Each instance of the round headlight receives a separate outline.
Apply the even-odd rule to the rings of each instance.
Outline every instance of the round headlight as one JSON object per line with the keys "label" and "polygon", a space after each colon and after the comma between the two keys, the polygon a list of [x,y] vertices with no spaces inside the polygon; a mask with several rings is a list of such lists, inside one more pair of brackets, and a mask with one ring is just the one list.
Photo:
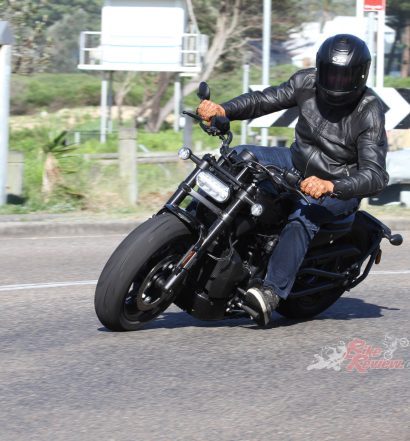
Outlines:
{"label": "round headlight", "polygon": [[186,147],[182,147],[178,152],[178,155],[180,159],[185,160],[189,159],[192,153],[190,149]]}
{"label": "round headlight", "polygon": [[260,204],[253,204],[251,207],[251,214],[254,216],[260,216],[263,212],[263,206]]}

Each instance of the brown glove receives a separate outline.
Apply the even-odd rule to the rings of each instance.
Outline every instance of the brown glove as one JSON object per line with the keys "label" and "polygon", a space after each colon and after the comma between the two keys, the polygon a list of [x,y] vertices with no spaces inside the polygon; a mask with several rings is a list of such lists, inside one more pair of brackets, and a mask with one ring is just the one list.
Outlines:
{"label": "brown glove", "polygon": [[212,117],[217,116],[226,116],[224,108],[218,104],[208,100],[203,100],[197,109],[197,113],[202,119],[206,121],[210,121]]}
{"label": "brown glove", "polygon": [[315,176],[310,176],[302,181],[300,185],[300,189],[306,194],[311,196],[315,198],[319,198],[323,195],[333,192],[334,188],[334,184],[330,181],[321,179]]}

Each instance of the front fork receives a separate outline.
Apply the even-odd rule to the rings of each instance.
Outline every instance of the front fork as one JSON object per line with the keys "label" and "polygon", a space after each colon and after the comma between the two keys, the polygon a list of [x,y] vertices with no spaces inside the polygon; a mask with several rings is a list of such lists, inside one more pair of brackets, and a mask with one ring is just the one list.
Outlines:
{"label": "front fork", "polygon": [[[203,227],[196,228],[199,233],[199,237],[196,243],[188,250],[175,267],[168,279],[159,281],[159,285],[163,292],[163,295],[172,294],[175,290],[183,281],[188,272],[198,261],[221,232],[225,231],[233,222],[237,215],[244,205],[251,202],[250,198],[256,191],[256,185],[252,183],[248,188],[239,189],[233,197],[233,201],[225,210],[221,210],[209,200],[206,200],[206,206],[217,215],[217,218],[208,231]],[[196,178],[201,171],[211,168],[213,166],[206,160],[201,160],[197,165],[196,169],[181,184],[178,189],[165,205],[165,210],[169,211],[178,216],[179,204],[189,195],[201,202],[205,202],[203,197],[193,189],[196,183]],[[237,177],[238,179],[244,173],[240,173]],[[180,219],[185,221],[187,219]]]}

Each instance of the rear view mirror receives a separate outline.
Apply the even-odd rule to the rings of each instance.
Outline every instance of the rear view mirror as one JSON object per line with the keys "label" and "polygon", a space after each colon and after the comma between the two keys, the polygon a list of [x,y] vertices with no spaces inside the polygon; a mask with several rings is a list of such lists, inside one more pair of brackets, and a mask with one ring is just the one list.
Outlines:
{"label": "rear view mirror", "polygon": [[211,94],[210,89],[207,83],[205,82],[201,82],[199,85],[197,95],[201,100],[209,100]]}

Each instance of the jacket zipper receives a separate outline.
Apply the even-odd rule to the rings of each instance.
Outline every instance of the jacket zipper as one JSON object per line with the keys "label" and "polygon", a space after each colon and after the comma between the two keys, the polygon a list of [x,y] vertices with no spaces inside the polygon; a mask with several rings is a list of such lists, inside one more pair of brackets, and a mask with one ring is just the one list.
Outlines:
{"label": "jacket zipper", "polygon": [[306,176],[309,164],[312,158],[316,151],[316,150],[313,146],[313,150],[309,157],[305,168],[304,177]]}
{"label": "jacket zipper", "polygon": [[347,176],[350,176],[350,172],[348,168],[347,164],[345,164],[345,168]]}

